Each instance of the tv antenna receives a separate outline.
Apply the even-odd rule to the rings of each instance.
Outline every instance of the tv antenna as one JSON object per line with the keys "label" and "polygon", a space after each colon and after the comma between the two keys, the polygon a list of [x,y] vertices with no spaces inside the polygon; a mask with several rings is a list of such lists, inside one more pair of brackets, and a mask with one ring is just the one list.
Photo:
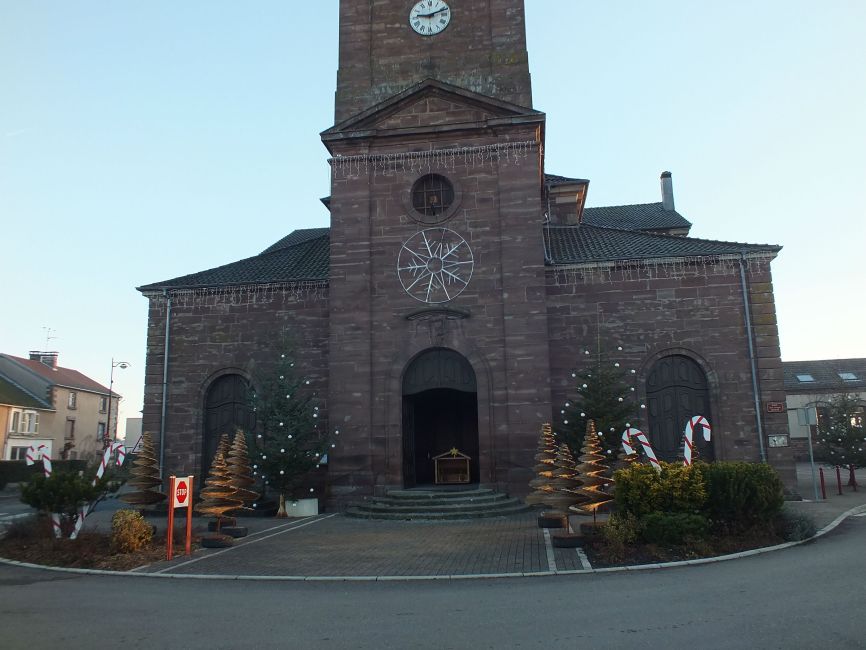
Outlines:
{"label": "tv antenna", "polygon": [[45,346],[45,350],[50,350],[50,341],[58,338],[57,336],[53,336],[52,333],[56,333],[56,329],[51,328],[43,325],[42,329],[46,332],[45,341],[46,341]]}

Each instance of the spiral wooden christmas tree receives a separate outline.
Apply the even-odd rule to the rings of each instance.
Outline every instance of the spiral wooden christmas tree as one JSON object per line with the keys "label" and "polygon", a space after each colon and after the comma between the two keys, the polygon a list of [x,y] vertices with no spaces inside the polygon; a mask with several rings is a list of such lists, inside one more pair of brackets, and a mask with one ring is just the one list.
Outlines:
{"label": "spiral wooden christmas tree", "polygon": [[607,486],[613,483],[612,479],[607,477],[608,470],[602,450],[602,442],[596,431],[594,420],[589,420],[587,425],[584,444],[581,450],[580,463],[577,468],[578,472],[578,477],[583,483],[579,490],[579,494],[586,498],[583,504],[569,507],[570,512],[593,516],[593,522],[596,522],[596,513],[612,500],[612,496],[602,490]]}
{"label": "spiral wooden christmas tree", "polygon": [[240,501],[241,505],[237,510],[252,511],[251,504],[259,497],[258,493],[249,488],[256,483],[252,475],[252,469],[244,432],[238,428],[235,434],[234,440],[231,446],[227,462],[227,470],[229,477],[229,484],[234,490],[232,498]]}
{"label": "spiral wooden christmas tree", "polygon": [[220,437],[214,457],[218,454],[222,454],[223,458],[227,461],[231,447],[231,443],[230,438],[228,432],[223,432]]}
{"label": "spiral wooden christmas tree", "polygon": [[195,510],[202,514],[209,515],[216,518],[217,524],[216,528],[218,533],[223,518],[227,512],[238,509],[243,507],[243,502],[235,496],[235,489],[230,484],[230,477],[225,459],[222,454],[218,451],[212,463],[208,477],[205,482],[205,487],[199,492],[202,500],[195,506]]}
{"label": "spiral wooden christmas tree", "polygon": [[556,456],[556,442],[550,424],[544,424],[540,435],[537,453],[535,457],[536,464],[534,467],[535,477],[529,484],[534,491],[526,497],[525,502],[530,505],[546,504],[545,498],[549,493],[547,487],[553,479],[553,473]]}
{"label": "spiral wooden christmas tree", "polygon": [[130,472],[132,478],[128,479],[127,484],[137,489],[136,491],[124,494],[119,497],[122,501],[134,506],[148,506],[156,504],[166,499],[167,495],[155,489],[162,484],[158,459],[154,449],[154,445],[149,432],[144,432],[142,436],[142,445],[133,462]]}
{"label": "spiral wooden christmas tree", "polygon": [[546,514],[551,515],[553,512],[564,515],[568,513],[568,508],[585,500],[585,498],[578,488],[582,485],[576,464],[567,445],[563,443],[557,446],[552,479],[544,490],[546,494],[544,501],[553,511]]}

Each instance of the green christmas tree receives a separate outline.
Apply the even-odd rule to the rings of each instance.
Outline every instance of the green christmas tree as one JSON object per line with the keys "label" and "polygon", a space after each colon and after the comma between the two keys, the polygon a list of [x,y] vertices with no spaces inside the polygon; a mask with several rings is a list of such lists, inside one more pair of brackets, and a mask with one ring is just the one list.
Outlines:
{"label": "green christmas tree", "polygon": [[608,457],[614,456],[620,447],[621,434],[628,426],[637,421],[634,399],[634,389],[633,382],[630,378],[634,371],[626,372],[619,362],[609,360],[603,355],[599,355],[594,365],[580,372],[576,371],[572,373],[572,378],[575,382],[575,393],[572,399],[568,400],[561,409],[561,424],[558,428],[566,442],[575,454],[580,449],[584,441],[584,433],[590,420],[594,421],[596,429],[601,435],[601,453]]}
{"label": "green christmas tree", "polygon": [[279,509],[276,517],[288,517],[285,506],[286,499],[298,497],[304,480],[311,471],[319,465],[328,448],[328,437],[318,424],[318,407],[313,404],[314,396],[309,380],[298,377],[295,371],[295,364],[289,353],[281,353],[276,364],[268,374],[259,377],[256,383],[259,389],[254,395],[254,407],[259,427],[256,442],[257,448],[254,454],[253,469],[255,473],[264,477],[265,484],[279,493]]}
{"label": "green christmas tree", "polygon": [[816,460],[832,465],[866,467],[866,416],[861,402],[855,394],[841,394],[830,399],[829,404],[824,407],[819,418],[815,454]]}

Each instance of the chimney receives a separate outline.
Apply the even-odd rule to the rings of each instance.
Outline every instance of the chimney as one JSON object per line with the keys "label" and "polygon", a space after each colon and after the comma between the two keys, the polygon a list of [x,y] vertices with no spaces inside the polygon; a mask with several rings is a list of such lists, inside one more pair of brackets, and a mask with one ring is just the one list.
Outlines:
{"label": "chimney", "polygon": [[667,211],[675,211],[671,172],[665,170],[660,177],[663,208]]}
{"label": "chimney", "polygon": [[29,360],[37,361],[55,370],[57,369],[57,365],[59,354],[57,351],[29,351]]}

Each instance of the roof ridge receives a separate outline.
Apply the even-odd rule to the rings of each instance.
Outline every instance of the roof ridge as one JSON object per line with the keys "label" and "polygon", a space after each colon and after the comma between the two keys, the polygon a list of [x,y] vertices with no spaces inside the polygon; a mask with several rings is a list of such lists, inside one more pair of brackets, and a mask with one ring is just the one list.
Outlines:
{"label": "roof ridge", "polygon": [[548,227],[563,228],[578,228],[582,227],[617,232],[627,233],[631,235],[635,235],[652,238],[677,241],[695,241],[707,243],[745,246],[756,247],[782,249],[780,245],[764,243],[765,244],[754,244],[743,242],[724,240],[709,239],[698,237],[674,235],[644,230],[639,230],[596,225],[585,223],[581,223],[574,226],[562,225],[552,225]]}
{"label": "roof ridge", "polygon": [[[656,201],[654,202],[638,203],[634,203],[614,205],[594,206],[590,207],[588,206],[584,208],[585,210],[602,209],[624,208],[629,207],[644,206],[657,205],[661,205],[664,203],[661,201]],[[673,210],[669,212],[676,212],[676,210]]]}

